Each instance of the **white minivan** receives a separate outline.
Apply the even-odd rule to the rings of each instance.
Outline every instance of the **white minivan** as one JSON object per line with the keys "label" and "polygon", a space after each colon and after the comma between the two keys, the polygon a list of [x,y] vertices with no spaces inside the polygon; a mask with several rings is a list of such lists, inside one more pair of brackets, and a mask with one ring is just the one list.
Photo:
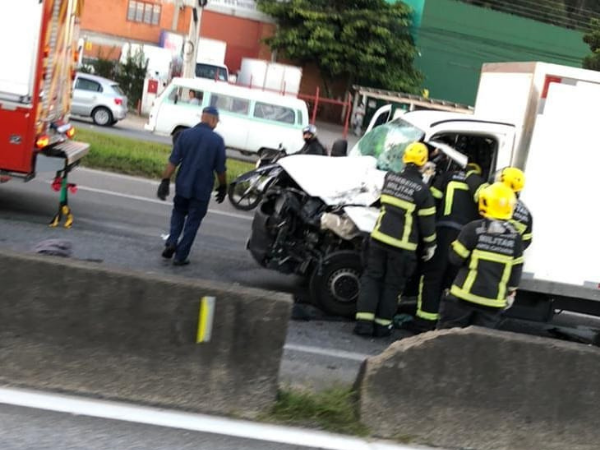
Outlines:
{"label": "white minivan", "polygon": [[220,113],[220,122],[215,130],[224,138],[227,148],[238,150],[244,153],[258,153],[264,149],[276,149],[281,146],[290,154],[299,151],[304,144],[301,129],[308,125],[308,110],[305,102],[292,96],[285,96],[201,78],[193,79],[174,78],[171,83],[154,103],[145,129],[159,135],[169,135],[174,137],[180,132],[195,125],[200,121],[203,108],[210,105],[218,108]]}

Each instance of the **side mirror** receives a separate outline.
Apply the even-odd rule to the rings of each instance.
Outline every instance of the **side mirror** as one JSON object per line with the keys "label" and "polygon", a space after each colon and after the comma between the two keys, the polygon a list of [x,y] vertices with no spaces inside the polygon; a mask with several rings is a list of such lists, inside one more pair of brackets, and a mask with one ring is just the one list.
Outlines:
{"label": "side mirror", "polygon": [[331,150],[330,156],[333,157],[343,157],[347,156],[348,150],[348,142],[344,139],[337,139],[333,144]]}

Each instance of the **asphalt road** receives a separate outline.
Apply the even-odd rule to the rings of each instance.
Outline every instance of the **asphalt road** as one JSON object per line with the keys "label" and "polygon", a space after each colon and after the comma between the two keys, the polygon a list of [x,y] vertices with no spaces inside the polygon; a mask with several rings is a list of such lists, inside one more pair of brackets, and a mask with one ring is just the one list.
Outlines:
{"label": "asphalt road", "polygon": [[[164,244],[161,236],[168,233],[170,202],[162,202],[155,197],[157,182],[83,169],[76,169],[71,180],[79,185],[79,192],[69,199],[76,219],[71,230],[60,228],[53,229],[46,226],[57,210],[58,196],[49,186],[49,177],[40,177],[28,183],[13,181],[0,186],[0,247],[26,252],[32,251],[34,245],[46,239],[57,238],[67,239],[73,243],[73,258],[94,261],[101,266],[124,267],[151,273],[163,273],[191,278],[215,280],[227,283],[292,293],[299,289],[298,279],[260,268],[245,248],[253,214],[236,211],[225,201],[221,206],[213,202],[200,230],[190,258],[193,263],[186,267],[174,267],[159,257]],[[352,383],[362,361],[366,356],[380,353],[392,340],[377,341],[358,338],[351,333],[353,323],[347,322],[313,321],[304,322],[290,321],[285,356],[282,366],[282,383],[293,385],[301,385],[318,389],[342,383]]]}

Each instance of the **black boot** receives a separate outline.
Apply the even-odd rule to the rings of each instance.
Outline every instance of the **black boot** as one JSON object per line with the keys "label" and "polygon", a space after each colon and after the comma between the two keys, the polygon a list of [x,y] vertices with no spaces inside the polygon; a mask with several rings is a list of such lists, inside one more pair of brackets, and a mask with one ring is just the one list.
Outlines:
{"label": "black boot", "polygon": [[391,336],[393,328],[393,324],[385,325],[375,324],[374,329],[374,333],[373,335],[378,338],[382,338]]}
{"label": "black boot", "polygon": [[374,332],[374,326],[373,322],[369,321],[361,320],[357,320],[353,331],[355,335],[372,337]]}
{"label": "black boot", "polygon": [[173,256],[177,248],[171,245],[167,244],[166,246],[165,244],[165,248],[162,253],[162,257],[166,259],[171,259]]}

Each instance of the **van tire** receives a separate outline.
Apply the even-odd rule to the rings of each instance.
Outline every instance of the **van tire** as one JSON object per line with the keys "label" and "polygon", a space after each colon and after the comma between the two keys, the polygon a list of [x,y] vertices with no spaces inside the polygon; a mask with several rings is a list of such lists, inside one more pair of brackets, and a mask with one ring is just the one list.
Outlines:
{"label": "van tire", "polygon": [[355,318],[356,308],[360,286],[360,277],[363,269],[360,252],[351,251],[337,251],[327,256],[320,266],[315,267],[310,277],[309,286],[310,295],[315,305],[329,314],[349,318]]}
{"label": "van tire", "polygon": [[174,146],[180,134],[180,133],[185,130],[189,128],[187,127],[181,126],[177,126],[172,133],[172,142]]}
{"label": "van tire", "polygon": [[113,121],[114,119],[111,111],[105,107],[102,106],[95,108],[92,112],[91,116],[93,121],[96,125],[105,127],[113,125]]}

